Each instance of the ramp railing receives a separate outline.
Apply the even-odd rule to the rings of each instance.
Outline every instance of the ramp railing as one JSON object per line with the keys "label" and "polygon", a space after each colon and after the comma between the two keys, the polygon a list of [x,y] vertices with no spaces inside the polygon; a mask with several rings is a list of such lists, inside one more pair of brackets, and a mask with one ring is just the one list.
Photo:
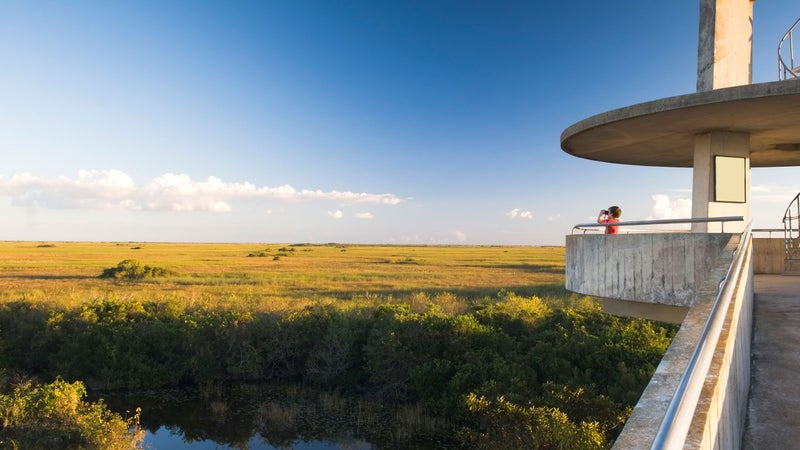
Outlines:
{"label": "ramp railing", "polygon": [[798,193],[787,207],[783,217],[785,249],[785,259],[784,270],[789,271],[794,261],[800,261],[800,193]]}
{"label": "ramp railing", "polygon": [[[799,18],[783,36],[778,46],[778,79],[780,80],[797,79],[800,75],[800,66],[795,65],[793,42],[793,32],[800,22]],[[783,47],[785,43],[788,47]]]}

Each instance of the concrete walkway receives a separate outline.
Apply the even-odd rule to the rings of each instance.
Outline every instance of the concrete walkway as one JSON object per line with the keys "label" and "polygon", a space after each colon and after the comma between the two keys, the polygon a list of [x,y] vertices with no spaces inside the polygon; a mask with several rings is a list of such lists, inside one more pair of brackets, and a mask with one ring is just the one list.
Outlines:
{"label": "concrete walkway", "polygon": [[755,275],[754,321],[750,393],[742,450],[800,449],[800,276]]}

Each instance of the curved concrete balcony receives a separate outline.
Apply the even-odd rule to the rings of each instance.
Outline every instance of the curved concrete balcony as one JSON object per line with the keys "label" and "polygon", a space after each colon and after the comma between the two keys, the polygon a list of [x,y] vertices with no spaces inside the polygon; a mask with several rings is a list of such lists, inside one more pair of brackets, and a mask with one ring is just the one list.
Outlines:
{"label": "curved concrete balcony", "polygon": [[566,288],[571,291],[592,296],[602,297],[604,310],[613,314],[645,318],[675,323],[681,323],[687,312],[704,289],[714,289],[728,268],[740,234],[722,233],[679,233],[650,233],[607,235],[603,234],[568,235],[566,239]]}

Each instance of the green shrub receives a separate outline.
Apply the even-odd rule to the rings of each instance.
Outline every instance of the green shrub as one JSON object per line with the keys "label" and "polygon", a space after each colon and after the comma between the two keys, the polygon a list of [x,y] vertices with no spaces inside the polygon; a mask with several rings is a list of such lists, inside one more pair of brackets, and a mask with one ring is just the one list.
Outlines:
{"label": "green shrub", "polygon": [[[167,301],[151,302],[106,298],[59,310],[43,304],[23,302],[0,304],[0,366],[42,376],[84,380],[91,387],[112,389],[154,389],[188,384],[198,386],[237,381],[296,383],[370,396],[385,402],[409,402],[422,405],[432,413],[458,422],[464,427],[480,433],[481,414],[469,414],[464,398],[504,399],[504,403],[490,403],[482,411],[506,410],[519,426],[525,426],[534,414],[521,405],[535,404],[539,408],[555,408],[575,426],[592,423],[609,440],[615,437],[647,383],[677,328],[637,319],[613,317],[595,310],[553,310],[537,297],[522,297],[505,292],[474,305],[472,312],[457,315],[443,312],[442,304],[458,306],[451,296],[414,293],[415,305],[388,303],[378,306],[344,307],[320,302],[299,310],[271,314],[247,309],[219,308],[207,304],[185,305]],[[562,416],[546,413],[558,422]]]}
{"label": "green shrub", "polygon": [[100,277],[103,278],[111,278],[132,281],[141,280],[145,278],[164,277],[173,273],[163,268],[146,265],[142,266],[138,260],[132,259],[127,259],[122,261],[115,267],[104,269]]}
{"label": "green shrub", "polygon": [[479,424],[478,430],[466,432],[464,439],[479,449],[504,450],[538,450],[563,449],[600,450],[610,447],[595,421],[575,423],[557,408],[539,407],[533,405],[521,406],[508,401],[501,396],[491,400],[471,394],[466,399],[467,408],[476,418]]}
{"label": "green shrub", "polygon": [[85,386],[80,382],[69,383],[57,378],[52,384],[36,385],[28,381],[18,383],[8,394],[0,394],[0,418],[2,425],[0,432],[0,448],[10,448],[30,450],[71,449],[104,450],[117,450],[140,449],[144,433],[138,426],[138,410],[133,417],[126,419],[108,410],[102,400],[92,403],[83,401],[86,395]]}

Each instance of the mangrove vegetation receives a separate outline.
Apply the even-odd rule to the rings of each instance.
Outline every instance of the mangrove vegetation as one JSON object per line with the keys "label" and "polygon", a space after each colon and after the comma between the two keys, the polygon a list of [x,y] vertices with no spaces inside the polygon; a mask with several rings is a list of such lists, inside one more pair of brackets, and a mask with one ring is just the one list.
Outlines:
{"label": "mangrove vegetation", "polygon": [[[426,419],[430,427],[419,427],[423,436],[436,436],[438,448],[511,449],[609,449],[675,334],[676,326],[604,314],[594,299],[569,293],[563,289],[563,248],[501,247],[453,247],[295,246],[270,248],[235,245],[172,244],[124,246],[114,244],[58,244],[51,248],[19,243],[27,254],[50,253],[39,265],[28,262],[5,263],[18,279],[0,302],[0,366],[8,373],[56,383],[57,389],[74,389],[71,399],[81,398],[83,385],[96,392],[148,392],[185,387],[214,392],[213,386],[258,385],[311,388],[348,404],[391,406]],[[255,430],[266,427],[293,427],[290,419],[267,421],[276,404],[264,400],[253,405],[245,426]],[[87,414],[103,418],[111,427],[127,424],[135,438],[139,416],[104,416],[104,403],[84,403]],[[372,438],[382,448],[411,448],[416,435],[404,440]],[[3,422],[0,442],[23,433],[10,425],[8,409],[0,409]],[[25,383],[6,387],[6,396],[27,389],[49,389]],[[67,267],[60,279],[52,255]],[[119,261],[114,277],[98,277]]]}

